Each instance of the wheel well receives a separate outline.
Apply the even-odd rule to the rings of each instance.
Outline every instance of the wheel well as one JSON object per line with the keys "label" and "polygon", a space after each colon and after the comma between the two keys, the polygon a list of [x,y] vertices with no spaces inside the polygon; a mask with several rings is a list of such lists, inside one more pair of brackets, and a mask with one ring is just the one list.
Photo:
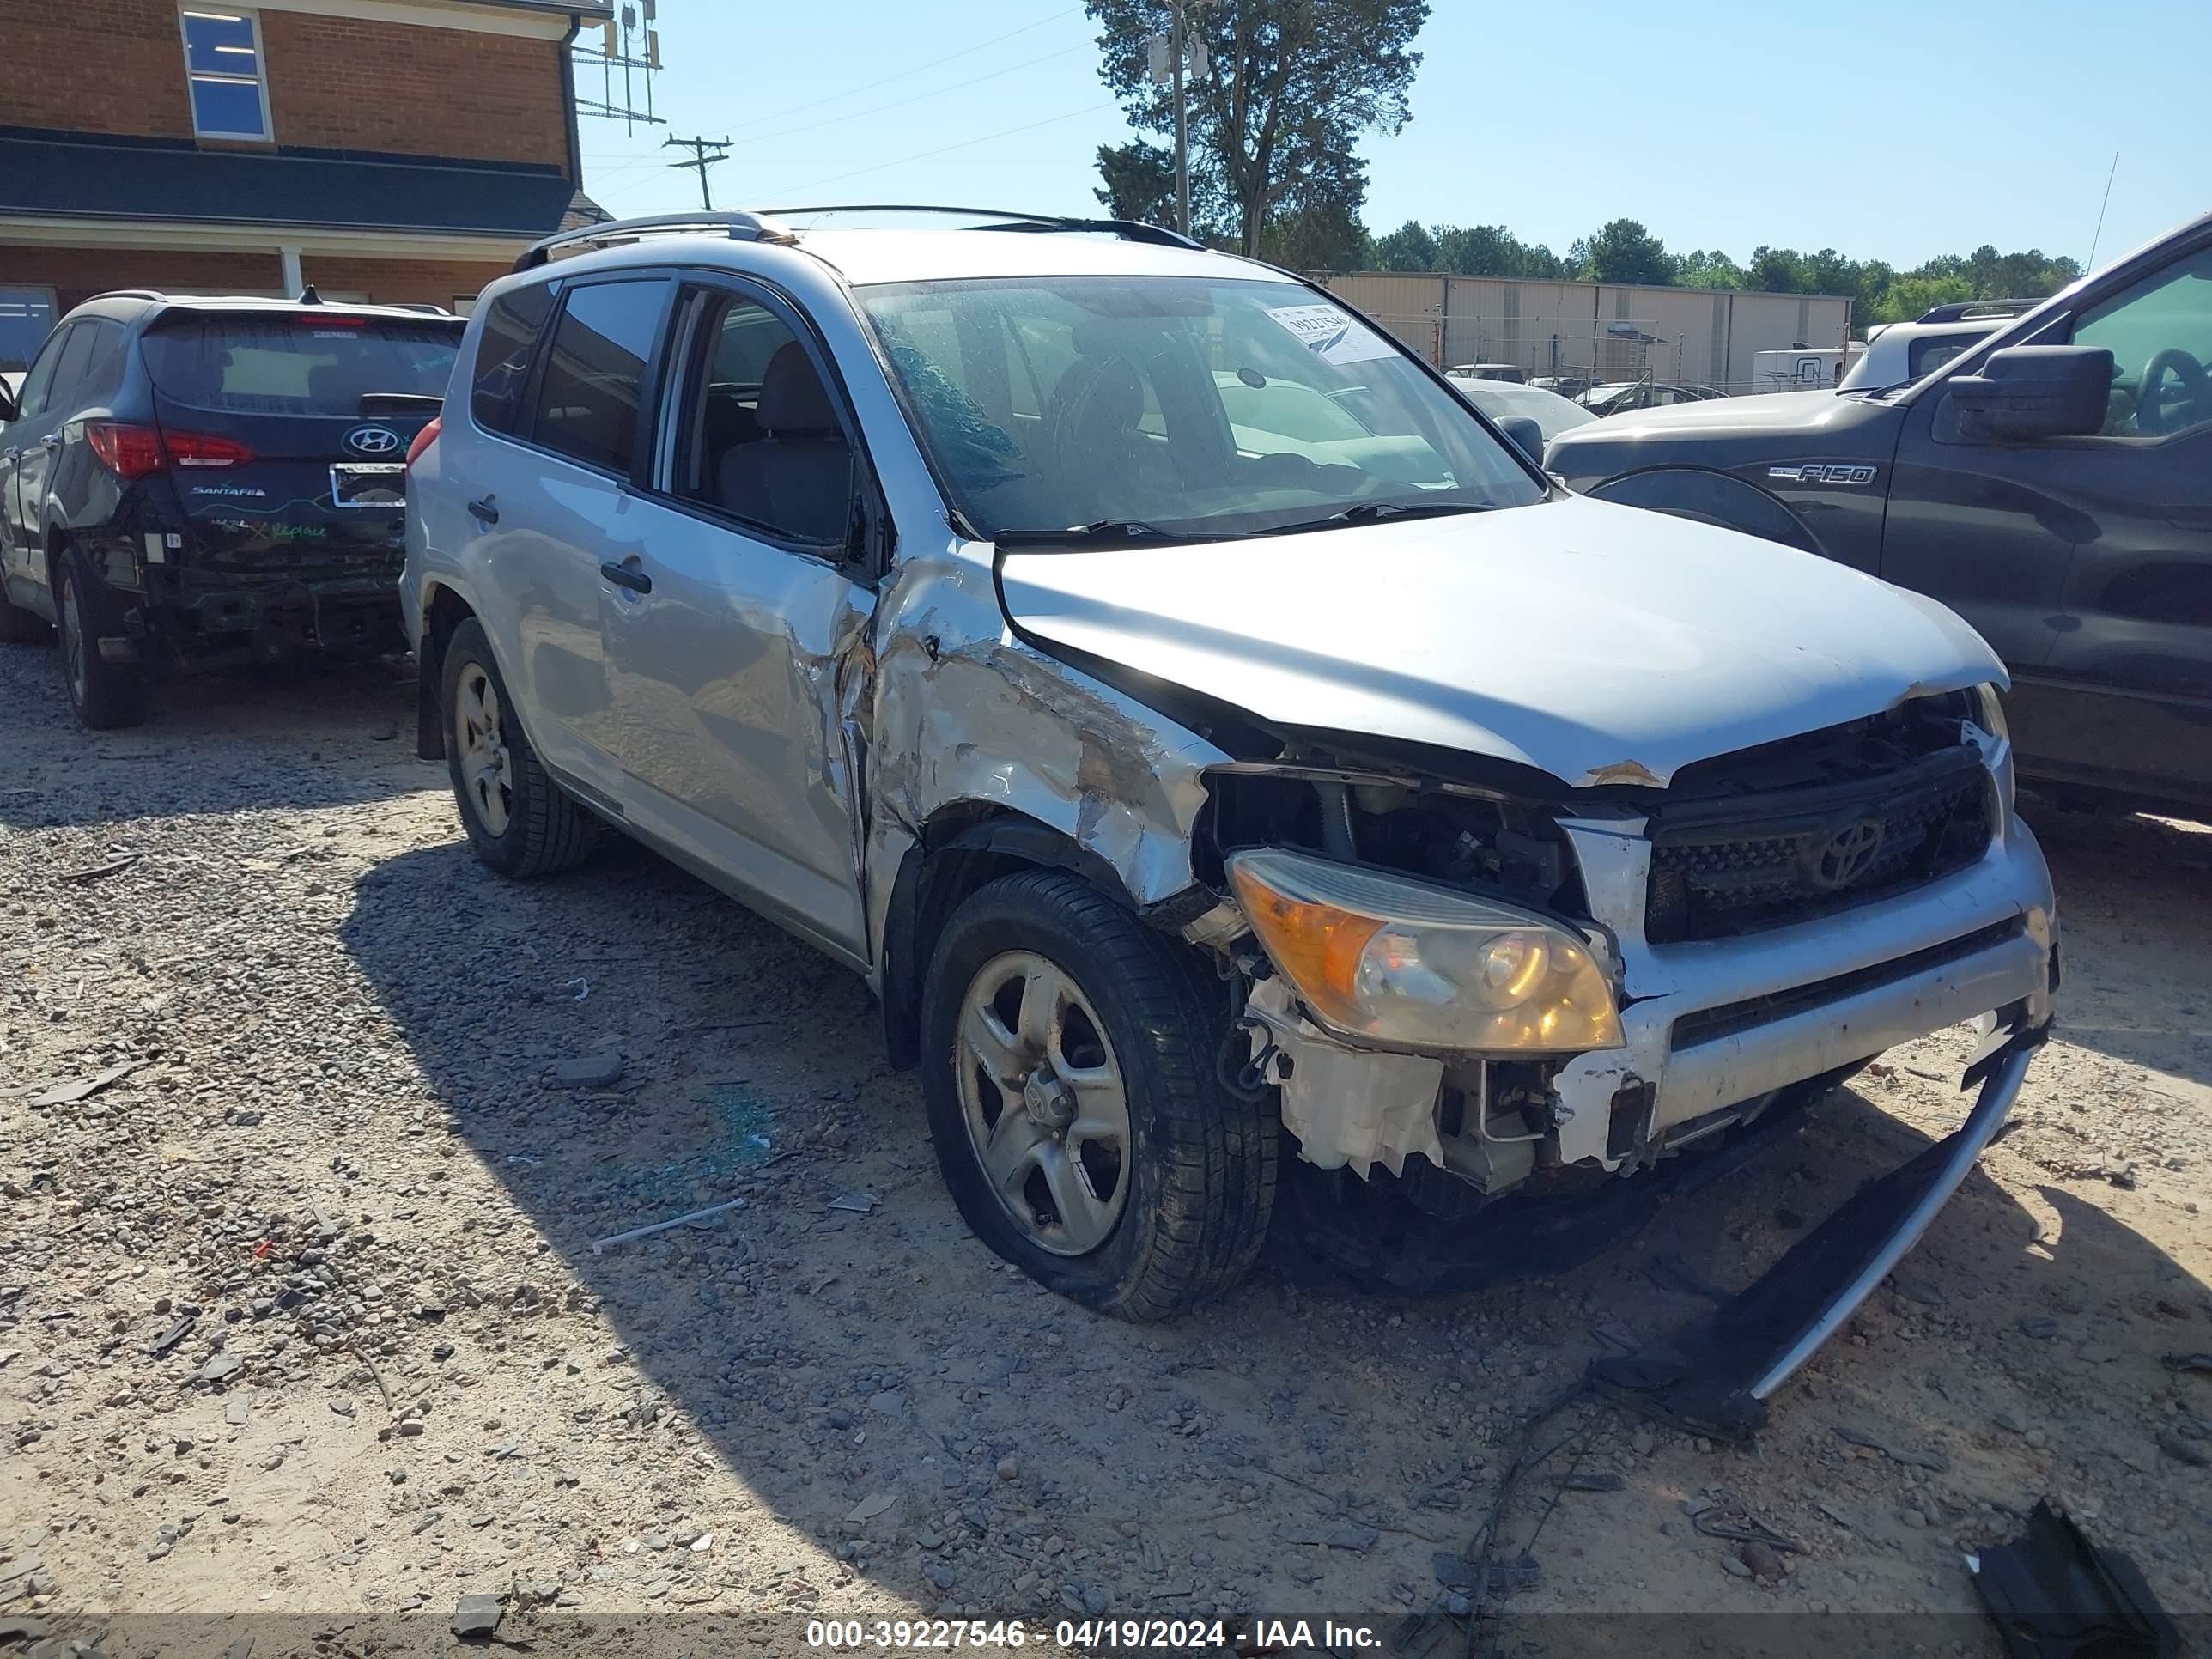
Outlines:
{"label": "wheel well", "polygon": [[461,623],[474,617],[474,611],[451,588],[434,583],[426,594],[422,635],[417,649],[417,757],[427,761],[445,758],[444,724],[441,708],[443,651]]}
{"label": "wheel well", "polygon": [[951,804],[932,817],[902,860],[886,917],[881,1000],[887,1054],[894,1067],[910,1067],[920,1060],[920,1012],[923,979],[943,930],[962,902],[994,880],[1022,869],[1042,866],[1067,869],[1132,911],[1139,908],[1110,863],[1057,830],[1018,811],[973,801]]}
{"label": "wheel well", "polygon": [[1818,555],[1824,550],[1796,514],[1778,498],[1733,475],[1699,467],[1677,465],[1660,467],[1620,475],[1591,488],[1587,493],[1594,499],[1663,512],[1756,536]]}

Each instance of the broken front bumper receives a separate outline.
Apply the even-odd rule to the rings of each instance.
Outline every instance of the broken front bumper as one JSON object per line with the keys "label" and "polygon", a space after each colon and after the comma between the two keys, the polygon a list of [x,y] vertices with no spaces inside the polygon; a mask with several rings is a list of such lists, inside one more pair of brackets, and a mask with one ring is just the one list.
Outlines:
{"label": "broken front bumper", "polygon": [[1867,1184],[1751,1285],[1707,1317],[1638,1352],[1600,1360],[1590,1372],[1595,1383],[1637,1409],[1695,1431],[1742,1440],[1763,1425],[1769,1399],[1830,1340],[1920,1239],[1996,1136],[2018,1097],[2030,1062],[2051,1029],[2045,1022],[2007,1036],[1993,1028],[1984,1054],[1967,1069],[1964,1084],[1980,1091],[1962,1126],[1888,1175]]}
{"label": "broken front bumper", "polygon": [[1625,1047],[1572,1060],[1554,1080],[1565,1119],[1558,1128],[1561,1161],[1590,1160],[1616,1170],[1686,1128],[1717,1122],[1712,1115],[1747,1108],[1772,1091],[1866,1060],[1896,1045],[1997,1010],[2013,1030],[2042,1025],[2049,1018],[2056,974],[2057,912],[2048,870],[2031,831],[2012,817],[1978,864],[1936,882],[1837,915],[1741,938],[1662,945],[1646,943],[1641,927],[1651,843],[1615,824],[1566,823],[1597,915],[1607,921],[1620,959]]}

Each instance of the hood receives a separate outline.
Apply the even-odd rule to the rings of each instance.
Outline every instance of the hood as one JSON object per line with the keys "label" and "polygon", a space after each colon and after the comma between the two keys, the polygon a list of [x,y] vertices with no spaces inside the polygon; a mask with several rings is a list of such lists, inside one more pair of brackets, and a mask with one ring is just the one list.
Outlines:
{"label": "hood", "polygon": [[1439,746],[1532,766],[1571,786],[1663,785],[1686,764],[1880,712],[1910,697],[2006,679],[2000,661],[1969,626],[1940,604],[1830,562],[1745,535],[1656,513],[1569,496],[1525,508],[1212,544],[1004,555],[1000,577],[1009,617],[1028,635],[1201,693],[1274,726],[1351,732]]}
{"label": "hood", "polygon": [[1790,434],[1798,437],[1854,428],[1871,416],[1879,419],[1893,411],[1890,404],[1856,396],[1840,396],[1833,391],[1813,390],[1711,399],[1613,415],[1560,434],[1557,441],[1562,445],[1630,439],[1644,433],[1696,433],[1717,437],[1735,434]]}

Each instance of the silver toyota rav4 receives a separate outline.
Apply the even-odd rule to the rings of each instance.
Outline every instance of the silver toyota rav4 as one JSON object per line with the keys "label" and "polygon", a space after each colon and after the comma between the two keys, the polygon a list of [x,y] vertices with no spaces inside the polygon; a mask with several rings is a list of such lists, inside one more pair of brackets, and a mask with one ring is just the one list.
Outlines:
{"label": "silver toyota rav4", "polygon": [[483,295],[440,425],[410,458],[404,602],[421,666],[421,752],[446,760],[470,842],[501,873],[544,877],[585,855],[594,821],[632,835],[866,976],[896,1060],[920,1064],[942,1172],[966,1220],[992,1249],[1079,1301],[1135,1319],[1173,1314],[1237,1279],[1285,1206],[1318,1238],[1440,1240],[1556,1267],[1583,1234],[1553,1217],[1695,1163],[1806,1107],[1890,1044],[1983,1016],[1981,1100],[1774,1357],[1778,1381],[1906,1249],[1997,1127],[2047,1022],[2057,970],[2053,894],[2036,841],[2014,813],[1998,659],[1949,611],[1836,564],[1705,525],[1572,497],[1395,341],[1299,278],[1140,224],[919,210],[877,217],[799,210],[607,224],[538,246]]}

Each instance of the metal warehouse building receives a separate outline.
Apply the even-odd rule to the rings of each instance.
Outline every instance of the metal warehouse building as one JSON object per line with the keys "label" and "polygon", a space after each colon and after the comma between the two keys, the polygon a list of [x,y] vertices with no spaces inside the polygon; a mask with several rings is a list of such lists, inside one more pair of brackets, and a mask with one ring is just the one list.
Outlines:
{"label": "metal warehouse building", "polygon": [[1529,376],[1565,374],[1611,381],[1640,378],[1694,383],[1741,394],[1763,390],[1753,374],[1756,352],[1797,348],[1840,349],[1849,338],[1850,301],[1848,297],[1654,286],[1376,272],[1323,275],[1327,287],[1440,367],[1474,362],[1513,363]]}

